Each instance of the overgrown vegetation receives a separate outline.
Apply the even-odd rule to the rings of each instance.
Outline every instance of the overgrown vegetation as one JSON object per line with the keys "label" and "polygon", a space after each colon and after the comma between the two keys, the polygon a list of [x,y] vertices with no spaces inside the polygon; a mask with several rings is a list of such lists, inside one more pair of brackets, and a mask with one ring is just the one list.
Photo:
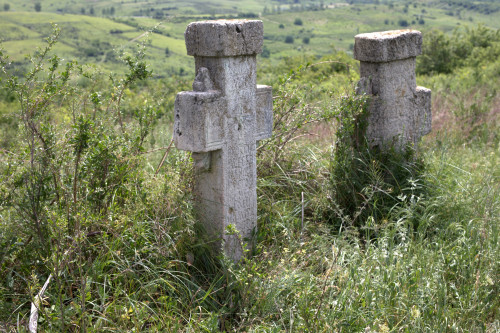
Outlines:
{"label": "overgrown vegetation", "polygon": [[431,31],[425,35],[425,42],[422,56],[418,58],[419,63],[418,70],[418,74],[429,74],[450,73],[461,67],[479,68],[483,65],[487,65],[500,55],[500,30],[492,30],[480,25],[475,28],[469,28],[455,29],[450,37],[442,32],[438,30]]}
{"label": "overgrown vegetation", "polygon": [[[334,209],[328,212],[328,217],[338,229],[350,228],[361,234],[366,241],[377,237],[380,231],[391,217],[394,210],[417,197],[422,196],[426,186],[423,179],[424,163],[415,151],[415,147],[408,146],[401,152],[392,147],[382,150],[378,148],[370,148],[364,136],[366,127],[367,103],[366,99],[361,97],[342,98],[340,105],[340,125],[337,132],[337,138],[331,168],[332,204]],[[420,221],[415,220],[413,227],[418,228]]]}
{"label": "overgrown vegetation", "polygon": [[[57,29],[44,48],[32,55],[30,69],[22,75],[10,64],[5,51],[0,54],[2,83],[0,113],[0,330],[25,332],[31,301],[50,274],[53,278],[40,311],[39,330],[51,332],[82,331],[221,331],[256,332],[301,331],[309,332],[472,331],[493,332],[499,330],[499,265],[500,177],[498,56],[457,63],[451,73],[421,70],[420,83],[433,90],[434,130],[413,157],[370,151],[361,138],[365,97],[355,95],[356,63],[345,52],[335,52],[322,58],[307,55],[285,58],[277,65],[263,64],[260,80],[274,86],[274,136],[260,144],[258,155],[259,229],[249,258],[237,265],[212,253],[192,216],[190,156],[170,146],[171,110],[175,93],[190,88],[182,78],[152,81],[143,46],[116,56],[123,61],[124,75],[108,75],[91,66],[61,60],[50,50],[57,39]],[[469,48],[468,55],[494,52],[497,32],[480,28],[460,31],[462,38],[453,39],[454,48]],[[487,46],[469,43],[481,31],[492,37]],[[438,62],[426,43],[423,58]]]}

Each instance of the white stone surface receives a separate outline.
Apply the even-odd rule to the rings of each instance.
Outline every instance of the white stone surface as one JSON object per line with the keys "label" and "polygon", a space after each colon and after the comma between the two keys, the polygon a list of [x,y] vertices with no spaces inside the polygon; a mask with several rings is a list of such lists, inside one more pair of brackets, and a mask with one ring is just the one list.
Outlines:
{"label": "white stone surface", "polygon": [[366,136],[371,146],[383,146],[394,144],[396,148],[403,148],[409,143],[416,144],[422,136],[429,133],[431,129],[431,90],[421,87],[417,87],[415,71],[416,55],[420,54],[422,41],[420,32],[409,30],[400,30],[357,35],[355,39],[355,58],[360,60],[360,81],[358,85],[358,93],[365,93],[371,95]]}
{"label": "white stone surface", "polygon": [[239,260],[243,254],[242,246],[237,236],[226,234],[225,230],[228,225],[234,225],[243,239],[249,239],[256,227],[257,217],[256,168],[256,141],[270,137],[272,128],[272,87],[256,85],[256,54],[261,51],[263,36],[262,21],[219,20],[190,23],[185,34],[188,53],[194,55],[197,75],[193,84],[193,91],[178,93],[175,104],[174,139],[177,148],[192,151],[195,170],[194,197],[197,215],[208,233],[217,240],[215,244],[234,260]]}
{"label": "white stone surface", "polygon": [[361,34],[355,35],[354,58],[361,61],[372,62],[385,62],[404,59],[418,56],[421,52],[422,40],[421,32],[415,30],[405,29]]}
{"label": "white stone surface", "polygon": [[255,55],[262,52],[263,38],[263,25],[262,21],[256,20],[215,20],[213,21],[202,21],[189,24],[185,32],[185,36],[187,51],[188,55],[217,57],[223,56]]}

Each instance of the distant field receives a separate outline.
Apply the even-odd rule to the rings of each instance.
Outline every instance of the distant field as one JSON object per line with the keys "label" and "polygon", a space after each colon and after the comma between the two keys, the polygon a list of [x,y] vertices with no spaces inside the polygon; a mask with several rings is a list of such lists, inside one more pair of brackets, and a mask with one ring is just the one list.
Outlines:
{"label": "distant field", "polygon": [[[272,1],[266,0],[250,0],[246,1],[230,0],[200,0],[178,1],[168,0],[164,1],[118,0],[71,1],[69,0],[45,0],[40,2],[43,11],[59,13],[76,14],[120,16],[146,16],[173,15],[210,14],[224,14],[242,12],[260,12]],[[28,0],[17,0],[10,3],[10,10],[15,11],[35,11],[35,5],[36,1]]]}
{"label": "distant field", "polygon": [[[56,45],[55,50],[62,59],[76,59],[82,63],[93,63],[111,71],[117,68],[117,58],[121,50],[127,49],[141,41],[148,39],[148,60],[156,75],[163,75],[177,71],[184,66],[187,74],[190,64],[186,54],[182,34],[175,37],[157,34],[147,34],[147,28],[152,29],[155,25],[147,19],[145,28],[138,27],[113,21],[112,19],[79,15],[48,13],[12,12],[0,12],[0,35],[3,47],[16,64],[21,65],[26,62],[25,55],[44,45],[44,40],[52,31],[51,23],[57,24],[61,29],[60,41]],[[168,57],[165,49],[169,48]]]}
{"label": "distant field", "polygon": [[[361,5],[341,7],[319,11],[311,11],[296,13],[284,13],[273,15],[267,15],[261,18],[265,25],[265,44],[271,51],[271,55],[284,56],[304,52],[310,52],[320,55],[330,52],[334,48],[348,51],[352,49],[355,34],[367,32],[408,28],[416,29],[425,32],[434,29],[450,31],[459,26],[475,26],[480,23],[495,29],[500,28],[500,13],[493,15],[482,15],[472,12],[462,12],[461,18],[447,15],[444,9],[425,7],[417,4],[417,7],[410,6],[405,14],[403,6],[395,6],[391,8],[386,5]],[[285,44],[285,36],[293,36],[294,44]],[[299,26],[293,23],[299,17],[304,24]],[[304,38],[308,38],[309,44],[304,44]],[[407,26],[402,25],[406,22]]]}
{"label": "distant field", "polygon": [[[79,3],[72,1],[43,1],[40,12],[35,12],[33,1],[23,0],[10,4],[9,11],[0,12],[0,38],[3,42],[3,47],[17,64],[26,63],[25,55],[41,45],[52,29],[50,23],[56,23],[62,28],[60,42],[55,49],[62,58],[76,59],[84,63],[94,63],[108,70],[119,69],[117,57],[121,51],[149,37],[148,61],[156,76],[176,74],[193,75],[192,59],[186,55],[183,32],[189,22],[212,17],[229,17],[244,13],[257,16],[264,22],[266,56],[272,64],[287,56],[309,54],[320,56],[331,53],[335,49],[351,52],[355,34],[366,32],[407,28],[418,29],[425,33],[431,29],[450,31],[457,27],[481,24],[496,29],[500,28],[500,10],[487,15],[475,9],[459,8],[453,11],[443,2],[416,1],[412,2],[403,1],[383,2],[387,4],[368,4],[338,5],[335,1],[325,2],[321,8],[319,2],[305,1],[298,5],[279,4],[268,0],[238,1],[205,1],[191,0],[180,3],[175,1],[99,1]],[[144,33],[155,28],[154,32],[148,35]]]}

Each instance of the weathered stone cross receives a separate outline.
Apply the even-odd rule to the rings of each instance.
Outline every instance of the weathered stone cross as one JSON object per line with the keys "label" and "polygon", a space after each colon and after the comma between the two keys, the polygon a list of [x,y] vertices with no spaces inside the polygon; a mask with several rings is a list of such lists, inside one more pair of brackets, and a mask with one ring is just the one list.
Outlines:
{"label": "weathered stone cross", "polygon": [[421,54],[422,36],[419,31],[411,30],[400,30],[360,34],[355,37],[354,58],[360,61],[360,69],[361,79],[358,86],[358,93],[366,93],[372,96],[369,108],[368,124],[366,136],[371,146],[386,146],[392,144],[399,149],[404,148],[408,143],[415,144],[424,135],[429,133],[431,129],[431,91],[426,88],[416,86],[415,64],[417,55]]}
{"label": "weathered stone cross", "polygon": [[256,141],[270,137],[272,130],[272,91],[270,86],[256,86],[256,55],[262,51],[263,37],[263,21],[233,20],[218,20],[190,23],[185,32],[187,53],[195,57],[196,78],[193,84],[193,91],[178,93],[175,103],[174,140],[178,149],[192,151],[195,170],[194,195],[197,216],[211,236],[218,239],[216,246],[234,260],[239,260],[244,253],[237,235],[225,233],[226,226],[233,225],[244,240],[248,239],[256,227],[257,217],[256,170]]}

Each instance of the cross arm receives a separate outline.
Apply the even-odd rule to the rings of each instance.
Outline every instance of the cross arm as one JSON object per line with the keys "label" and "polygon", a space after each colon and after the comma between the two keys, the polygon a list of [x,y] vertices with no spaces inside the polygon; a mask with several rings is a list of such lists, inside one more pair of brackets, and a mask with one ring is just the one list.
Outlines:
{"label": "cross arm", "polygon": [[432,115],[431,108],[431,90],[417,85],[416,92],[416,100],[417,106],[416,110],[419,110],[419,113],[415,115],[416,119],[415,120],[417,126],[415,128],[420,131],[420,136],[423,136],[431,132]]}
{"label": "cross arm", "polygon": [[256,141],[266,139],[272,136],[273,121],[273,110],[272,91],[272,87],[264,85],[257,85],[256,92]]}
{"label": "cross arm", "polygon": [[224,133],[223,117],[221,115],[224,109],[224,100],[221,96],[221,92],[214,90],[208,91],[195,91],[181,92],[176,96],[175,105],[174,131],[173,135],[174,143],[178,149],[196,152],[208,152],[222,148]]}

